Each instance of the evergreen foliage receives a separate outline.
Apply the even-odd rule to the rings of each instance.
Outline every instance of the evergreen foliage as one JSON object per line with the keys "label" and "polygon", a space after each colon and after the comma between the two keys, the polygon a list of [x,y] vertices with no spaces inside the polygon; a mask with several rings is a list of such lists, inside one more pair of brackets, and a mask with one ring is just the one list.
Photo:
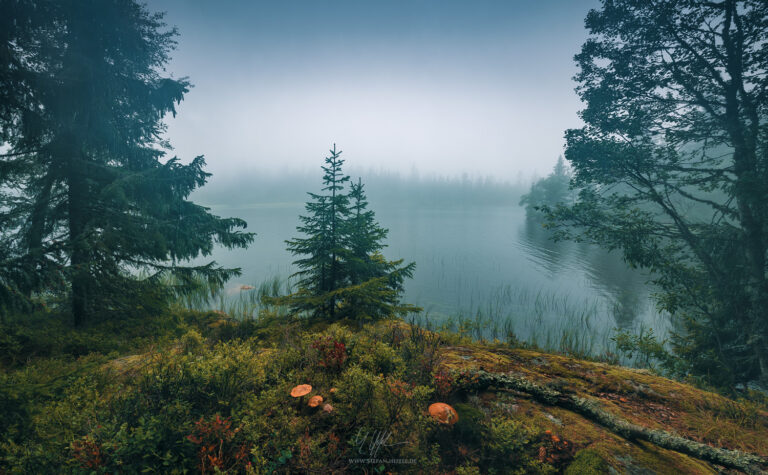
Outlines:
{"label": "evergreen foliage", "polygon": [[557,162],[552,171],[547,177],[537,181],[532,184],[529,192],[521,197],[519,205],[525,207],[527,217],[531,218],[544,216],[538,210],[543,206],[555,206],[559,204],[569,204],[573,202],[570,186],[571,174],[562,156],[559,156]]}
{"label": "evergreen foliage", "polygon": [[590,241],[621,251],[630,265],[652,269],[660,292],[660,306],[676,317],[681,330],[674,338],[674,349],[681,358],[681,373],[703,378],[715,385],[732,387],[737,382],[760,378],[768,382],[768,199],[768,79],[765,41],[768,36],[768,2],[751,0],[649,2],[642,0],[604,1],[601,9],[590,11],[586,23],[591,35],[576,58],[580,69],[578,90],[587,107],[581,114],[586,126],[566,132],[566,157],[575,169],[574,183],[582,189],[576,205],[552,210],[553,224],[560,236]]}
{"label": "evergreen foliage", "polygon": [[312,310],[316,313],[325,314],[334,317],[338,296],[333,292],[341,287],[344,279],[340,263],[341,257],[346,251],[345,245],[346,235],[345,224],[349,218],[348,196],[343,193],[344,185],[351,178],[342,174],[342,167],[344,160],[340,158],[341,151],[337,152],[334,144],[331,155],[325,159],[322,194],[308,193],[312,199],[305,206],[308,215],[300,216],[301,225],[296,229],[307,237],[286,241],[288,250],[294,255],[306,255],[293,263],[301,269],[294,274],[299,289],[293,301],[294,310]]}
{"label": "evergreen foliage", "polygon": [[360,177],[357,183],[352,183],[349,195],[350,207],[350,215],[347,221],[348,248],[347,260],[351,283],[358,284],[372,277],[380,277],[381,269],[375,258],[385,246],[382,241],[387,238],[388,230],[381,228],[376,221],[374,211],[367,209],[368,203]]}
{"label": "evergreen foliage", "polygon": [[[238,273],[239,269],[223,269],[214,263],[184,268],[176,263],[211,253],[215,242],[228,248],[248,246],[254,235],[239,231],[247,225],[240,219],[222,219],[188,200],[190,193],[208,180],[202,155],[185,165],[176,157],[166,158],[170,145],[162,139],[165,115],[174,113],[191,86],[188,80],[163,76],[163,69],[175,44],[176,31],[163,23],[161,14],[154,14],[133,0],[103,0],[22,1],[2,3],[4,23],[0,75],[4,97],[0,109],[1,143],[7,151],[0,158],[0,271],[2,287],[0,305],[6,312],[38,291],[69,292],[75,324],[82,324],[89,315],[117,310],[135,310],[138,302],[161,301],[166,290],[159,285],[161,274],[174,273],[182,284],[175,290],[184,291],[196,276],[218,284]],[[149,278],[135,279],[136,270],[148,270]],[[149,292],[159,298],[136,299]]]}
{"label": "evergreen foliage", "polygon": [[292,312],[310,312],[313,316],[333,320],[338,318],[373,319],[393,315],[403,315],[420,309],[400,302],[405,278],[412,278],[416,263],[403,264],[403,260],[387,261],[381,253],[388,231],[377,223],[374,212],[369,210],[362,180],[351,184],[349,194],[343,192],[351,178],[342,172],[343,160],[334,145],[325,159],[322,194],[308,193],[311,199],[305,206],[308,215],[300,216],[301,225],[296,229],[305,236],[286,241],[288,251],[300,258],[293,262],[299,269],[293,276],[297,279],[295,292],[287,296],[269,299],[271,303],[290,306]]}

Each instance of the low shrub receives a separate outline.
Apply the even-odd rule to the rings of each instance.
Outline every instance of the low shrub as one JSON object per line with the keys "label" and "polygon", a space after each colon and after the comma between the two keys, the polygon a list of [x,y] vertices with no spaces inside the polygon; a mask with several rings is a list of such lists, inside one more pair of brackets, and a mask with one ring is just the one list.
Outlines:
{"label": "low shrub", "polygon": [[[436,352],[446,339],[436,334],[393,330],[400,323],[387,321],[361,327],[337,323],[306,328],[296,321],[271,322],[269,329],[256,319],[243,329],[218,313],[177,313],[156,324],[158,339],[142,340],[147,330],[124,328],[132,343],[116,344],[117,335],[108,336],[101,350],[85,356],[63,355],[63,344],[51,352],[60,356],[34,359],[4,375],[0,396],[4,436],[0,446],[0,464],[13,473],[138,473],[149,469],[169,473],[232,473],[379,472],[390,469],[384,464],[369,464],[370,459],[405,459],[404,471],[475,473],[505,473],[512,460],[523,472],[547,472],[551,466],[536,459],[535,435],[522,424],[484,412],[458,400],[459,424],[449,428],[438,423],[425,412],[430,403],[464,396],[452,390],[443,391],[435,378]],[[123,329],[127,322],[84,330],[85,342],[94,335]],[[300,384],[312,385],[311,394],[293,398],[290,389]],[[309,396],[322,396],[323,402],[315,407],[307,405]],[[51,381],[41,377],[50,365]]]}

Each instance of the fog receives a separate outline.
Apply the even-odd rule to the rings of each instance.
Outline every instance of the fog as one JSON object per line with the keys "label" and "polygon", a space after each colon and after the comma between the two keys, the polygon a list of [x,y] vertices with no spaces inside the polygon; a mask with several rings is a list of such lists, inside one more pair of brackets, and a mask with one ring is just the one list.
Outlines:
{"label": "fog", "polygon": [[404,300],[423,307],[430,318],[488,318],[525,339],[555,348],[566,338],[587,352],[603,350],[614,327],[663,326],[650,300],[647,275],[628,269],[618,256],[587,245],[552,243],[540,223],[528,220],[518,202],[534,178],[547,175],[563,150],[565,129],[581,126],[578,112],[582,106],[574,91],[574,55],[586,37],[582,19],[598,1],[507,2],[398,1],[390,2],[183,2],[179,0],[152,0],[150,8],[167,11],[166,21],[179,28],[179,43],[168,70],[176,76],[189,76],[194,86],[168,124],[167,137],[183,160],[204,153],[213,176],[192,198],[220,215],[242,217],[258,237],[248,250],[214,252],[213,259],[226,267],[241,267],[243,274],[228,284],[230,299],[243,298],[243,290],[274,278],[287,279],[296,269],[284,241],[295,237],[308,192],[320,192],[323,160],[334,143],[343,151],[344,172],[365,182],[370,204],[382,226],[389,229],[385,256],[417,262],[414,278],[406,283]]}
{"label": "fog", "polygon": [[573,90],[574,56],[586,36],[582,20],[597,1],[510,2],[506,1],[455,2],[451,1],[331,2],[278,2],[150,0],[149,8],[167,12],[166,22],[179,28],[178,47],[168,70],[176,77],[189,76],[194,86],[181,105],[177,117],[169,120],[167,135],[179,156],[185,160],[203,153],[216,182],[237,176],[314,169],[334,141],[343,149],[349,165],[405,173],[484,176],[513,180],[547,173],[563,149],[563,130],[581,125],[577,113],[582,106]]}

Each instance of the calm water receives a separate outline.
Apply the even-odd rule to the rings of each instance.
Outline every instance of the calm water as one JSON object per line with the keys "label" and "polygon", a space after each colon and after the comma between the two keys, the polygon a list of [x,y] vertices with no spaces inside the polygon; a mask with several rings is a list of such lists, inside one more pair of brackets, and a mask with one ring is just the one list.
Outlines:
{"label": "calm water", "polygon": [[[571,331],[591,333],[605,339],[614,328],[632,328],[641,325],[653,327],[659,332],[665,331],[665,319],[657,313],[651,301],[647,275],[628,268],[618,256],[588,245],[552,242],[541,225],[526,220],[524,210],[516,206],[483,206],[449,207],[389,206],[371,201],[380,224],[390,230],[384,255],[390,259],[403,258],[417,263],[414,279],[406,283],[405,301],[422,306],[429,317],[438,320],[457,315],[512,321],[515,333],[521,338],[541,340],[559,338],[561,333]],[[241,217],[249,223],[249,230],[258,233],[255,243],[248,250],[220,251],[213,256],[221,265],[242,267],[243,275],[228,284],[232,295],[243,284],[255,285],[275,275],[288,276],[293,272],[292,257],[285,249],[284,241],[297,235],[298,216],[304,211],[302,203],[264,203],[247,205],[212,207],[216,215]]]}

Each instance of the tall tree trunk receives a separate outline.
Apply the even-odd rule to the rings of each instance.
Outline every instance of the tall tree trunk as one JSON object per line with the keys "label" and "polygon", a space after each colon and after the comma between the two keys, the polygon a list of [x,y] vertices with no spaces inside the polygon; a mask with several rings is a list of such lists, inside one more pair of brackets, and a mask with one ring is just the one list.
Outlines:
{"label": "tall tree trunk", "polygon": [[[40,190],[36,196],[32,211],[28,220],[28,230],[24,242],[26,252],[36,261],[42,258],[44,254],[42,247],[47,218],[46,214],[49,208],[52,190],[54,182],[53,177],[49,174],[41,182]],[[32,285],[25,289],[27,297],[31,299],[35,285]]]}
{"label": "tall tree trunk", "polygon": [[79,153],[75,153],[70,163],[68,173],[68,202],[70,263],[71,271],[72,311],[74,326],[80,326],[85,322],[87,315],[88,286],[89,281],[87,244],[85,238],[86,208],[86,183],[82,174],[82,162],[79,158]]}
{"label": "tall tree trunk", "polygon": [[759,203],[760,197],[755,156],[755,151],[737,143],[734,154],[734,170],[738,181],[735,187],[735,194],[739,216],[742,226],[742,236],[747,267],[748,280],[745,291],[749,304],[749,311],[746,315],[749,335],[747,340],[754,354],[760,379],[768,381],[768,355],[766,349],[765,320],[768,316],[768,285],[765,274],[766,261],[765,257],[766,249],[764,231],[764,225],[760,208],[763,204]]}
{"label": "tall tree trunk", "polygon": [[[723,5],[725,16],[722,32],[723,43],[726,53],[726,69],[730,77],[725,86],[725,126],[734,149],[734,173],[737,179],[734,190],[741,227],[747,266],[748,282],[745,291],[750,304],[747,319],[748,344],[754,352],[760,379],[768,382],[768,337],[765,323],[768,318],[768,282],[766,278],[766,252],[764,199],[765,195],[758,162],[757,149],[760,119],[752,99],[746,91],[744,83],[744,55],[742,26],[736,1],[728,0]],[[731,30],[733,24],[737,29]]]}
{"label": "tall tree trunk", "polygon": [[[334,160],[333,165],[333,177],[331,183],[332,190],[331,207],[331,237],[332,247],[330,273],[330,283],[329,290],[333,291],[338,288],[337,277],[336,248],[338,247],[337,226],[336,193],[336,162],[335,145],[334,143],[333,156]],[[330,319],[334,320],[335,316],[336,298],[332,297],[329,303],[330,306],[329,311]]]}

